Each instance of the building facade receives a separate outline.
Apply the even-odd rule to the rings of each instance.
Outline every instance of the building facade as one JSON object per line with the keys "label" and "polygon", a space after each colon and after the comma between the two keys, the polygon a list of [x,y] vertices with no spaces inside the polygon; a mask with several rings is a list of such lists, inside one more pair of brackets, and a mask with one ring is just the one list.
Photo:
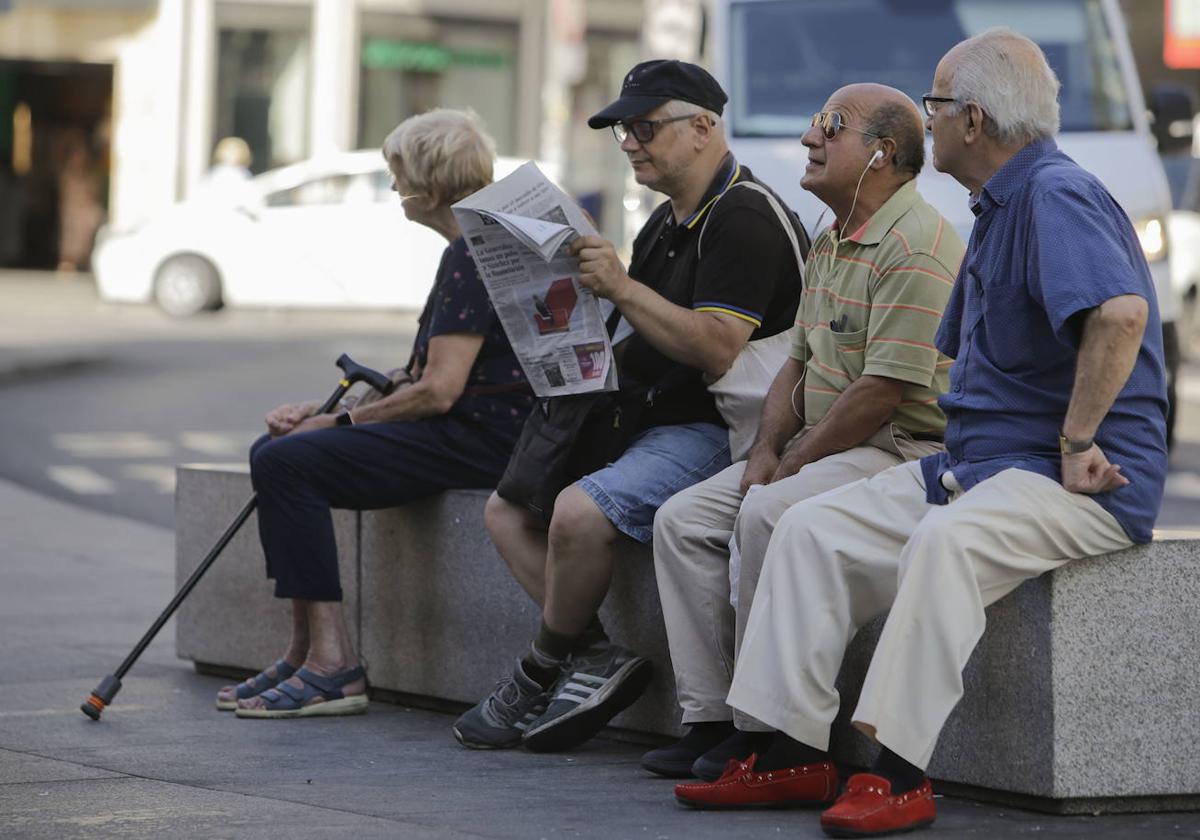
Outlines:
{"label": "building facade", "polygon": [[599,214],[606,233],[623,239],[622,205],[627,203],[627,166],[609,134],[586,129],[585,118],[610,100],[626,70],[642,56],[644,0],[92,0],[8,0],[0,5],[0,191],[8,193],[10,212],[0,211],[0,264],[46,265],[49,245],[21,246],[56,223],[48,195],[71,191],[59,182],[71,147],[86,144],[94,193],[110,225],[133,226],[190,194],[207,170],[219,138],[239,135],[251,146],[254,172],[339,150],[377,146],[400,119],[436,106],[474,108],[494,135],[501,154],[547,160],[558,165],[565,186]]}

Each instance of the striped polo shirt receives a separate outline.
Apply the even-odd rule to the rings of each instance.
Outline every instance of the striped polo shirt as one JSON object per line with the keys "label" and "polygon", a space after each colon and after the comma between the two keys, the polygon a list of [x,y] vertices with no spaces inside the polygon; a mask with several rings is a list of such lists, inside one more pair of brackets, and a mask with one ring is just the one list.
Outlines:
{"label": "striped polo shirt", "polygon": [[806,285],[793,330],[792,357],[805,362],[804,407],[806,427],[819,422],[846,388],[862,375],[883,376],[906,383],[891,421],[910,434],[941,435],[946,419],[936,400],[947,389],[950,360],[938,351],[933,342],[966,247],[951,225],[917,193],[915,179],[904,184],[857,232],[839,242],[835,224],[818,235],[806,263]]}

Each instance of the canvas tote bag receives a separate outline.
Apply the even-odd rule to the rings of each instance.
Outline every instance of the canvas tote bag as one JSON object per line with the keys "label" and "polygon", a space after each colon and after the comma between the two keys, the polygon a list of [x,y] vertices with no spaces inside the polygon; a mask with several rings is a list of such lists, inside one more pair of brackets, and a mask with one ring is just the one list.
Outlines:
{"label": "canvas tote bag", "polygon": [[[728,370],[718,379],[708,384],[708,391],[714,395],[717,409],[728,426],[731,461],[735,463],[745,458],[757,435],[763,403],[772,381],[789,356],[791,340],[789,329],[775,335],[747,343]],[[798,236],[788,215],[776,197],[760,184],[748,180],[734,183],[729,189],[743,187],[754,190],[764,196],[776,215],[793,249],[801,280],[801,295],[804,287],[804,256]],[[712,216],[711,208],[700,231],[697,247],[698,256],[702,259],[703,234],[708,221]]]}

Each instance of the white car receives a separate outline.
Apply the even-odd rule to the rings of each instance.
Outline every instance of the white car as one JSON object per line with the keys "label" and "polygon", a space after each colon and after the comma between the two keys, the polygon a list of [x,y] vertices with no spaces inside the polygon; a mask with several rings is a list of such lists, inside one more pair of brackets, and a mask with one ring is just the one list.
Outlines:
{"label": "white car", "polygon": [[[422,308],[446,243],[438,234],[405,218],[400,201],[390,187],[391,176],[378,149],[339,154],[272,170],[218,194],[202,194],[175,205],[151,221],[125,232],[106,227],[101,233],[92,259],[100,297],[111,302],[154,302],[170,315],[183,317],[223,305],[236,306]],[[496,178],[507,175],[524,161],[504,158],[496,162]]]}
{"label": "white car", "polygon": [[1180,337],[1185,356],[1190,354],[1194,336],[1198,326],[1197,309],[1200,296],[1200,159],[1187,154],[1163,156],[1163,162],[1171,185],[1174,208],[1168,219],[1166,234],[1170,249],[1172,286],[1182,302]]}

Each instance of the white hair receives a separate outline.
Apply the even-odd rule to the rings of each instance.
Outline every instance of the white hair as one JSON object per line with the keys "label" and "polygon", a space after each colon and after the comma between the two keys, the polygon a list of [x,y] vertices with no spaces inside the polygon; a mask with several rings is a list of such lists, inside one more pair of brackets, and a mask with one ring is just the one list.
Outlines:
{"label": "white hair", "polygon": [[952,63],[949,68],[949,95],[957,101],[948,104],[950,114],[957,113],[969,103],[976,103],[985,114],[984,129],[987,134],[1005,145],[1021,145],[1056,134],[1060,124],[1058,96],[1060,82],[1037,43],[1010,29],[993,28],[960,43],[952,51]]}
{"label": "white hair", "polygon": [[404,177],[407,187],[418,194],[430,196],[439,202],[449,204],[464,198],[492,182],[495,144],[483,129],[478,116],[470,110],[435,109],[406,119],[390,133],[383,143],[382,152],[394,176]]}
{"label": "white hair", "polygon": [[666,118],[681,117],[689,115],[704,115],[715,125],[720,126],[720,117],[714,112],[690,102],[676,99],[669,101],[662,106],[659,118]]}

